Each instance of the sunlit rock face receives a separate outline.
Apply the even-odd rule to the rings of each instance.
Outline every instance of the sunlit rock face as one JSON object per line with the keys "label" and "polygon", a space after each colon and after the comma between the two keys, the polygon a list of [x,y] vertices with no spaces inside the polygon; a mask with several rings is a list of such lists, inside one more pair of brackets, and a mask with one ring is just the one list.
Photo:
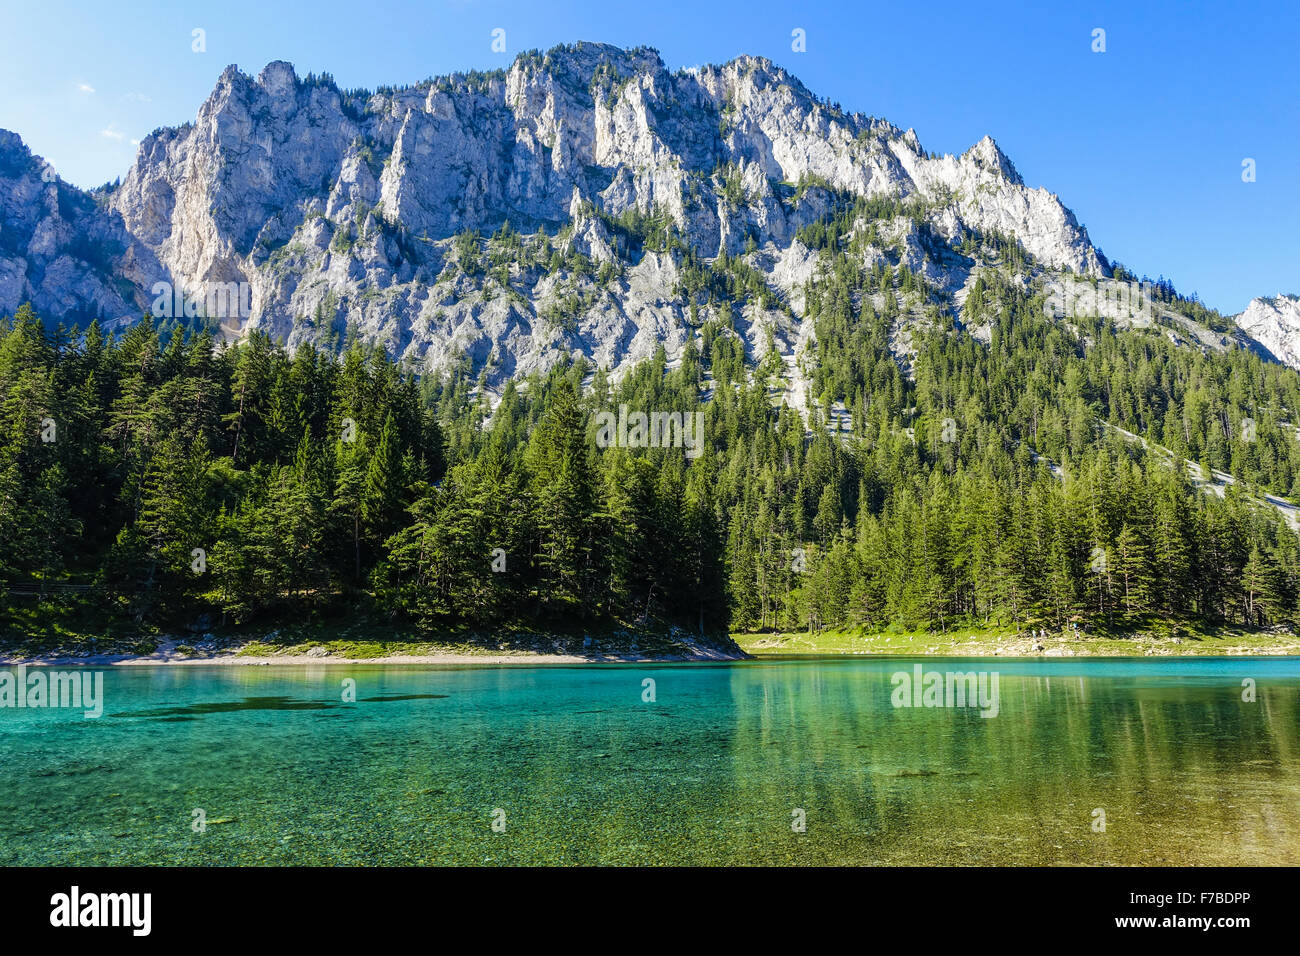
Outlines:
{"label": "sunlit rock face", "polygon": [[[664,347],[671,361],[721,307],[717,297],[691,291],[688,272],[725,254],[756,270],[771,296],[748,295],[726,311],[754,357],[774,347],[791,361],[811,337],[803,322],[804,286],[821,268],[819,254],[800,240],[799,231],[861,198],[901,200],[859,226],[874,229],[863,264],[908,265],[940,296],[938,307],[960,321],[963,295],[980,270],[993,265],[971,239],[999,236],[1017,240],[1028,257],[1020,279],[1110,276],[1109,263],[1056,195],[1027,185],[988,136],[959,156],[932,156],[912,132],[825,102],[778,66],[758,57],[670,73],[653,50],[579,44],[520,56],[504,71],[445,77],[398,89],[343,91],[328,78],[300,77],[289,63],[271,62],[255,78],[229,66],[191,124],[150,134],[120,185],[90,194],[41,179],[41,165],[10,133],[0,140],[0,310],[30,299],[44,314],[131,320],[147,309],[166,311],[155,288],[164,282],[201,302],[229,338],[260,329],[293,347],[308,341],[331,347],[352,333],[425,370],[466,363],[491,386],[579,354],[617,373]],[[904,304],[898,330],[900,356],[924,310]],[[239,305],[211,314],[212,288],[229,288]]]}
{"label": "sunlit rock face", "polygon": [[1273,298],[1255,298],[1235,320],[1239,327],[1261,345],[1278,360],[1294,368],[1300,369],[1300,297],[1289,295],[1280,295]]}

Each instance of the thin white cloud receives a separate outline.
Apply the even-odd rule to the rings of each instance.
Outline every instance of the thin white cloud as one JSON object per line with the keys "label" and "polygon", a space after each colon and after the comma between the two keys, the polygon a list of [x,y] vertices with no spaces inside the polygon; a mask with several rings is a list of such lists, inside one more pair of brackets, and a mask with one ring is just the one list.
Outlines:
{"label": "thin white cloud", "polygon": [[115,129],[110,124],[110,126],[101,131],[101,135],[106,138],[112,139],[116,141],[122,141],[125,139],[125,135],[121,132]]}
{"label": "thin white cloud", "polygon": [[92,94],[96,92],[93,86],[83,82],[78,84],[78,89],[81,93],[88,94]]}
{"label": "thin white cloud", "polygon": [[131,92],[124,94],[122,98],[126,101],[131,102],[149,103],[152,102],[150,97],[142,93],[136,92]]}

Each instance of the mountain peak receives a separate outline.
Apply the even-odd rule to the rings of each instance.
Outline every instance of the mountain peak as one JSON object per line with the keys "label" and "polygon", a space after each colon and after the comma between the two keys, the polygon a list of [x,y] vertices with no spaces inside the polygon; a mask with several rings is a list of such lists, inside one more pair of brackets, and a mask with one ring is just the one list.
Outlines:
{"label": "mountain peak", "polygon": [[512,65],[512,69],[538,67],[555,75],[580,75],[589,77],[602,66],[609,67],[622,76],[638,73],[654,73],[664,68],[659,52],[649,47],[623,48],[602,42],[579,41],[574,43],[557,45],[544,51],[533,50],[518,54]]}
{"label": "mountain peak", "polygon": [[1260,297],[1252,300],[1244,311],[1235,318],[1236,325],[1263,346],[1278,360],[1295,368],[1300,368],[1300,296],[1280,294],[1275,297]]}
{"label": "mountain peak", "polygon": [[7,129],[0,128],[0,150],[21,152],[28,153],[30,152],[20,136],[16,133]]}
{"label": "mountain peak", "polygon": [[970,157],[982,168],[988,169],[996,172],[1016,185],[1024,185],[1023,181],[1011,161],[1001,149],[991,135],[986,134],[981,140],[967,150],[963,157]]}
{"label": "mountain peak", "polygon": [[281,60],[275,60],[268,63],[258,75],[256,80],[257,84],[269,90],[283,89],[286,85],[291,87],[297,85],[298,79],[294,66],[289,62]]}
{"label": "mountain peak", "polygon": [[789,75],[780,67],[776,65],[769,59],[763,56],[748,54],[742,54],[728,61],[725,65],[736,69],[767,74],[776,80],[786,81],[790,79]]}
{"label": "mountain peak", "polygon": [[[21,304],[28,301],[46,319],[79,322],[95,316],[116,321],[138,310],[128,281],[124,281],[123,262],[133,250],[119,220],[104,215],[94,196],[60,179],[49,162],[33,153],[15,132],[0,129],[0,315],[10,314]],[[141,262],[150,258],[148,253],[140,250]]]}
{"label": "mountain peak", "polygon": [[942,298],[962,288],[981,259],[958,251],[992,232],[1017,238],[1028,254],[1024,269],[1107,275],[1107,267],[1067,209],[1043,190],[1029,190],[990,136],[959,157],[926,155],[915,133],[830,106],[766,57],[742,55],[723,65],[668,71],[654,49],[581,42],[521,53],[507,69],[463,74],[356,95],[308,95],[292,63],[274,59],[253,78],[230,65],[191,124],[146,137],[122,186],[106,194],[100,221],[120,224],[131,248],[117,277],[140,293],[161,281],[189,291],[232,282],[249,284],[252,313],[221,322],[231,336],[258,329],[295,344],[330,342],[349,329],[432,371],[468,359],[495,383],[580,353],[617,371],[659,346],[676,356],[690,339],[692,325],[719,308],[718,293],[683,292],[682,251],[707,264],[722,252],[747,262],[757,298],[735,307],[754,349],[765,348],[766,331],[794,324],[816,261],[804,242],[866,198],[883,200],[854,227],[873,231],[863,253],[875,263],[914,270]]}

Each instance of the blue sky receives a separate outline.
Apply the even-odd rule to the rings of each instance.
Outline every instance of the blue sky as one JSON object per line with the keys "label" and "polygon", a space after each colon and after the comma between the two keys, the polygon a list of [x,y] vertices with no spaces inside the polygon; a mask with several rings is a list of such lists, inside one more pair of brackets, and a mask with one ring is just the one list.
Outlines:
{"label": "blue sky", "polygon": [[[1028,183],[1058,193],[1106,253],[1141,274],[1163,275],[1225,313],[1239,312],[1253,296],[1300,291],[1300,69],[1295,51],[1300,11],[1287,3],[1104,3],[890,2],[790,3],[657,0],[653,3],[435,0],[315,0],[309,3],[232,0],[218,4],[129,0],[125,3],[0,0],[0,127],[12,129],[71,182],[92,187],[125,173],[140,138],[156,127],[191,120],[226,64],[255,73],[272,58],[292,61],[299,72],[330,72],[344,87],[407,83],[459,69],[504,67],[522,50],[578,40],[655,46],[670,68],[725,61],[744,52],[766,56],[793,72],[814,92],[908,129],[932,152],[961,152],[986,134],[994,136]],[[491,30],[505,29],[507,54],[491,52]],[[807,52],[791,51],[791,30],[805,30]],[[1255,159],[1256,182],[1242,182],[1242,161]],[[192,51],[194,28],[205,30],[206,53]],[[1095,28],[1105,29],[1106,52],[1092,52]]]}

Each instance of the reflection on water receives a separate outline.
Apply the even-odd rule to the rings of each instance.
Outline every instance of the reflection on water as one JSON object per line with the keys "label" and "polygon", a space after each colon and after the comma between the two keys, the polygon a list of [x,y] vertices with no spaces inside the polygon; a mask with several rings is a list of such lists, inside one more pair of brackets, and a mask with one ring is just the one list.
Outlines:
{"label": "reflection on water", "polygon": [[[977,708],[892,707],[891,674],[914,667],[914,659],[765,660],[739,664],[432,668],[370,666],[117,668],[105,675],[105,719],[85,720],[78,711],[1,709],[0,863],[216,863],[1183,864],[1300,863],[1300,658],[1034,661],[923,659],[926,670],[998,671],[998,716],[984,719]],[[225,824],[196,834],[191,828],[195,808]],[[1257,701],[1242,700],[1245,678],[1256,681]],[[655,680],[654,702],[642,701],[646,677]],[[491,828],[496,810],[504,811],[504,833]],[[355,680],[355,704],[345,693],[344,680]]]}

